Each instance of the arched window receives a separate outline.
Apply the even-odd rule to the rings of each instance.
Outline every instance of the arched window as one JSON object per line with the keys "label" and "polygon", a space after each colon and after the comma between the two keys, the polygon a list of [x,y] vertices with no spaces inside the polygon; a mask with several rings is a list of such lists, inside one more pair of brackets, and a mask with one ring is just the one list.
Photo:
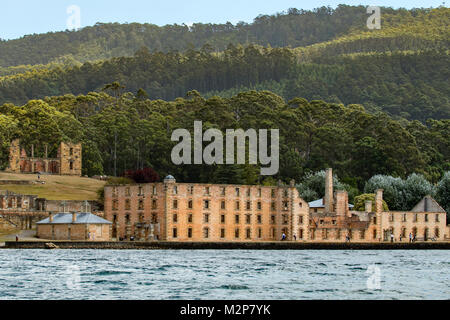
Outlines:
{"label": "arched window", "polygon": [[438,238],[439,238],[440,234],[439,229],[437,226],[435,229],[435,237]]}
{"label": "arched window", "polygon": [[118,200],[113,200],[112,210],[116,210],[114,211],[118,210]]}
{"label": "arched window", "polygon": [[402,227],[401,231],[402,229],[401,234],[402,238],[405,238],[406,236],[406,229],[407,228],[403,227]]}

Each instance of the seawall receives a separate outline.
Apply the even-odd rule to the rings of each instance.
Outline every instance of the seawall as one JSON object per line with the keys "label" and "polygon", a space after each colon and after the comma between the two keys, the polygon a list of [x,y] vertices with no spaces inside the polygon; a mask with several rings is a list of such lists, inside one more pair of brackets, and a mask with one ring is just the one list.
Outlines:
{"label": "seawall", "polygon": [[29,185],[34,184],[36,183],[30,180],[0,180],[0,185]]}
{"label": "seawall", "polygon": [[167,242],[163,241],[155,242],[88,242],[66,241],[11,241],[5,242],[5,246],[0,248],[7,249],[47,249],[46,243],[53,243],[61,249],[105,249],[128,250],[222,250],[422,250],[426,249],[439,250],[450,250],[450,242],[427,242],[405,243],[310,243],[288,242]]}

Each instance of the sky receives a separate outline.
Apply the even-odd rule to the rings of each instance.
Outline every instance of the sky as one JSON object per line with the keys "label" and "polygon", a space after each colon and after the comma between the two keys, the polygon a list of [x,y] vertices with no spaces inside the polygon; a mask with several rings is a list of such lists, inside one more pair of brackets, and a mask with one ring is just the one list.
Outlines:
{"label": "sky", "polygon": [[[175,24],[173,23],[190,25],[197,22],[208,23],[224,23],[228,21],[234,24],[240,21],[252,22],[254,18],[261,14],[272,14],[292,8],[303,9],[312,9],[322,6],[330,6],[334,8],[339,4],[374,6],[389,6],[394,8],[437,7],[443,4],[445,0],[319,0],[125,0],[25,0],[0,0],[0,39],[15,39],[30,34],[54,31],[62,31],[79,25],[81,27],[91,26],[98,22],[115,22],[124,23],[129,22],[150,23],[158,25]],[[75,11],[67,9],[74,5],[79,8],[79,20]]]}

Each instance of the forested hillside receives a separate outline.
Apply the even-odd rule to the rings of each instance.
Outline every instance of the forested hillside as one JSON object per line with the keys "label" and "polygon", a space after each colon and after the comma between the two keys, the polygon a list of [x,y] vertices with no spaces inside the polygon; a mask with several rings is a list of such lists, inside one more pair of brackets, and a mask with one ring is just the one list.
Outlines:
{"label": "forested hillside", "polygon": [[[242,22],[235,25],[230,23],[222,24],[206,24],[196,23],[189,27],[185,25],[168,25],[161,27],[150,24],[137,24],[99,23],[92,27],[87,27],[77,32],[69,31],[26,36],[20,39],[0,42],[0,67],[43,64],[64,60],[69,58],[81,62],[125,56],[130,56],[143,46],[152,51],[168,52],[173,51],[184,51],[189,48],[194,49],[199,49],[207,43],[217,50],[222,51],[230,44],[258,44],[263,46],[282,47],[301,47],[333,39],[343,35],[354,29],[363,30],[366,26],[367,15],[365,6],[354,6],[340,5],[335,9],[324,7],[318,8],[313,11],[290,9],[285,13],[280,13],[273,15],[260,15],[250,24]],[[383,8],[383,14],[405,16],[414,15],[427,10],[394,10],[390,8]]]}
{"label": "forested hillside", "polygon": [[[364,189],[365,182],[374,175],[381,174],[405,178],[413,172],[422,174],[433,183],[437,183],[444,173],[450,169],[449,32],[450,10],[446,8],[410,10],[382,8],[382,30],[367,30],[366,7],[340,6],[336,9],[320,8],[310,12],[291,9],[286,13],[259,17],[251,24],[172,26],[101,24],[74,32],[48,33],[0,43],[0,168],[6,168],[10,140],[20,138],[25,145],[47,143],[54,154],[60,140],[82,141],[83,145],[83,174],[121,175],[127,170],[151,167],[162,176],[169,173],[186,182],[237,183],[274,183],[278,179],[288,182],[292,178],[299,181],[326,167],[333,167],[345,185],[355,194]],[[170,162],[170,153],[175,143],[170,140],[171,132],[178,128],[192,129],[194,120],[202,120],[205,128],[280,128],[280,172],[274,177],[261,177],[257,166],[176,166]]]}
{"label": "forested hillside", "polygon": [[[273,91],[287,100],[298,97],[348,104],[355,103],[363,104],[369,112],[383,111],[392,116],[425,121],[430,118],[447,120],[450,116],[449,87],[447,83],[449,76],[449,60],[448,49],[450,10],[444,7],[432,10],[393,10],[383,13],[383,26],[381,30],[367,31],[363,22],[364,29],[350,28],[347,34],[332,40],[295,49],[262,47],[257,45],[227,45],[225,50],[219,51],[217,45],[204,44],[200,50],[190,49],[183,52],[173,51],[165,53],[161,51],[152,52],[143,46],[132,57],[120,57],[102,61],[80,64],[71,57],[65,57],[64,64],[54,63],[32,67],[23,66],[3,68],[4,77],[0,77],[0,103],[10,102],[22,105],[31,99],[64,94],[86,94],[91,91],[100,91],[106,84],[118,81],[125,86],[126,91],[136,92],[142,87],[151,99],[172,100],[185,95],[188,91],[197,90],[207,97],[215,95],[229,97],[243,90],[253,89]],[[350,12],[362,12],[358,19],[366,17],[365,8],[341,6],[334,10],[321,8],[313,12],[303,12],[290,10],[288,14],[268,17],[259,17],[252,26],[258,25],[257,21],[273,20],[273,25],[293,26],[295,19],[304,19],[324,23],[323,28],[308,29],[294,33],[290,39],[298,38],[301,44],[313,43],[340,33],[340,28],[328,28],[328,23],[339,23],[351,18]],[[269,34],[262,32],[260,37],[270,39]],[[332,30],[328,35],[317,30]]]}
{"label": "forested hillside", "polygon": [[151,98],[169,100],[184,96],[187,92],[194,89],[204,93],[208,96],[217,95],[226,97],[247,89],[261,89],[273,91],[288,100],[294,97],[303,97],[347,104],[354,103],[362,104],[370,111],[382,110],[392,115],[425,121],[429,118],[440,119],[450,118],[450,88],[447,82],[450,75],[448,53],[434,51],[386,53],[344,56],[315,63],[296,63],[293,51],[287,48],[271,49],[250,46],[246,48],[231,46],[220,55],[208,51],[207,47],[200,51],[189,51],[185,54],[175,53],[151,53],[144,49],[140,50],[134,57],[115,58],[101,63],[86,63],[81,66],[37,70],[18,75],[0,78],[0,103],[10,102],[22,104],[31,99],[64,94],[85,94],[91,91],[99,91],[108,83],[118,81],[125,86],[127,91],[136,92],[142,87]]}

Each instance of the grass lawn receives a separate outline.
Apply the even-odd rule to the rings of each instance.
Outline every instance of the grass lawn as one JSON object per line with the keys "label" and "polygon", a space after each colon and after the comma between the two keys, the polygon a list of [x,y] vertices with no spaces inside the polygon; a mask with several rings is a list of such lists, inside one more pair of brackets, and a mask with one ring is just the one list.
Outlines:
{"label": "grass lawn", "polygon": [[[51,200],[96,200],[98,196],[96,192],[104,186],[105,182],[99,180],[81,177],[71,176],[45,175],[41,175],[40,180],[45,182],[45,184],[19,185],[10,184],[6,185],[0,185],[0,190],[8,190],[16,193],[34,195]],[[0,180],[22,180],[37,181],[37,174],[20,174],[0,172]]]}

